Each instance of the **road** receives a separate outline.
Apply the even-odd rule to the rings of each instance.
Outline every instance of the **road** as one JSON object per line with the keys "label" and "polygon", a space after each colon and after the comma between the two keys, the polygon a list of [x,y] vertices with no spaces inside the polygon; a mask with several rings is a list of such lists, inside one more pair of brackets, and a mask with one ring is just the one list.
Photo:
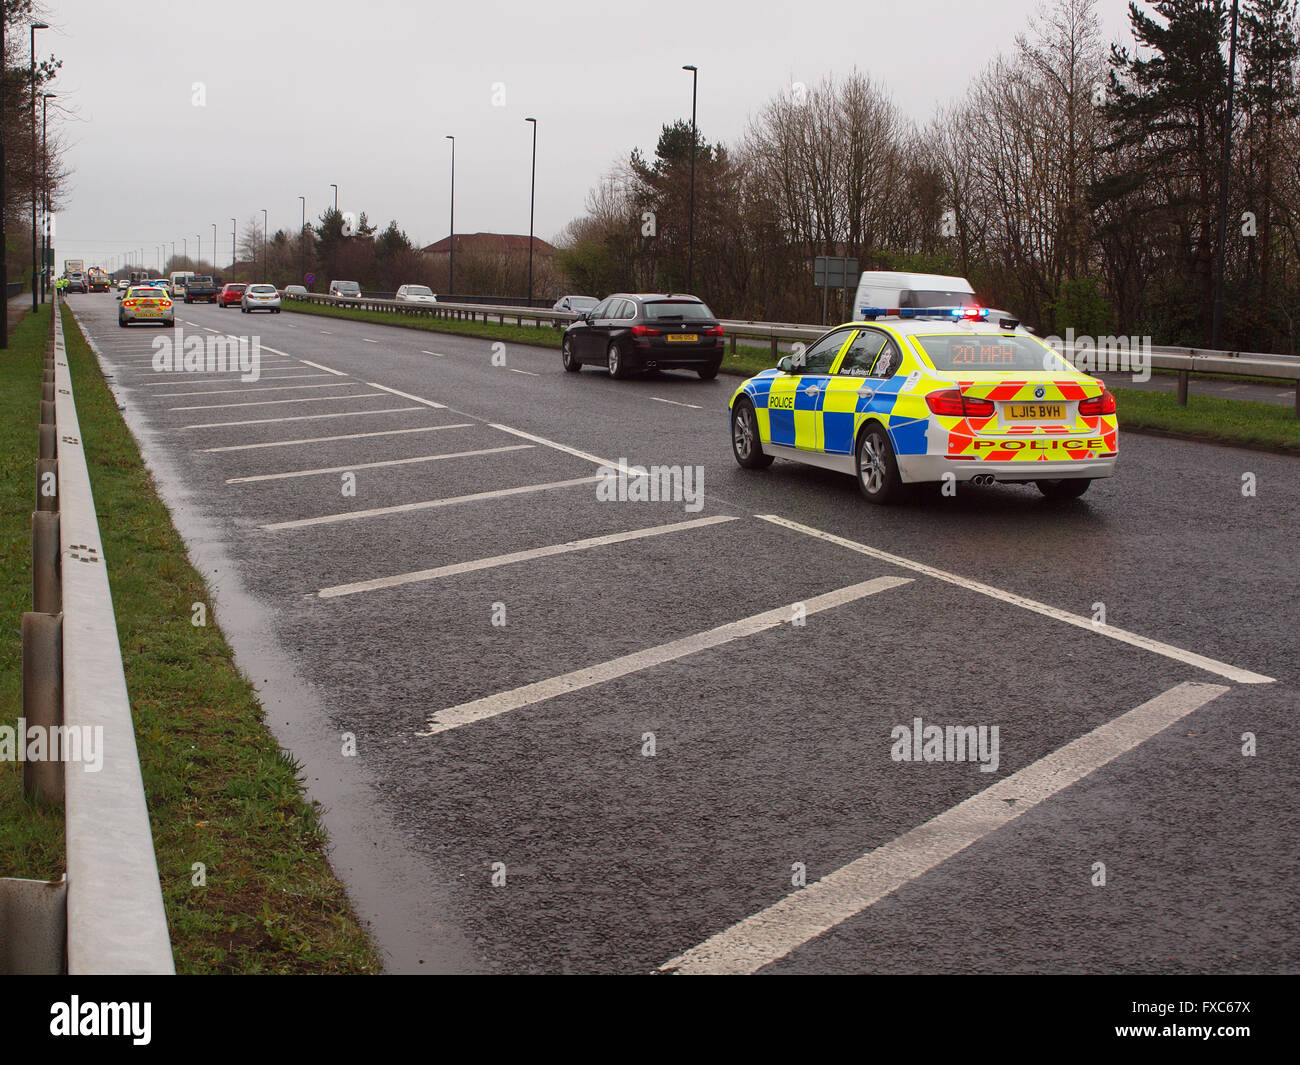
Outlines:
{"label": "road", "polygon": [[[1047,504],[1031,486],[922,492],[896,508],[869,508],[849,478],[787,463],[745,472],[731,459],[725,407],[736,380],[669,373],[618,383],[598,371],[564,374],[556,351],[293,314],[250,316],[203,305],[177,307],[187,335],[259,337],[260,377],[154,371],[150,328],[118,329],[112,297],[72,296],[197,564],[215,588],[215,613],[268,708],[268,720],[326,807],[336,866],[394,971],[607,972],[1293,972],[1297,970],[1298,686],[1300,464],[1291,457],[1124,435],[1117,475],[1072,504]],[[702,471],[702,501],[599,500],[597,468],[621,461]],[[998,762],[899,760],[899,734],[923,725],[998,727]]]}

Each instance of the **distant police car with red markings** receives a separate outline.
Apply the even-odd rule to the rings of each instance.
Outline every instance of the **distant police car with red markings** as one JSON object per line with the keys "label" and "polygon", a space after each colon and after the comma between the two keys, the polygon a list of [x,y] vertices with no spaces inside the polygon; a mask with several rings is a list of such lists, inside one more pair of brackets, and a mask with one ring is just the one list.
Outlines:
{"label": "distant police car with red markings", "polygon": [[733,395],[730,406],[733,454],[743,468],[764,468],[777,457],[853,474],[867,499],[881,504],[898,498],[904,484],[918,482],[1033,483],[1050,499],[1081,497],[1092,480],[1113,475],[1118,452],[1115,399],[1102,382],[1077,370],[1049,346],[1020,328],[1013,318],[990,323],[981,307],[917,309],[862,308],[864,320],[831,329],[800,355],[783,357],[776,367],[747,380]]}

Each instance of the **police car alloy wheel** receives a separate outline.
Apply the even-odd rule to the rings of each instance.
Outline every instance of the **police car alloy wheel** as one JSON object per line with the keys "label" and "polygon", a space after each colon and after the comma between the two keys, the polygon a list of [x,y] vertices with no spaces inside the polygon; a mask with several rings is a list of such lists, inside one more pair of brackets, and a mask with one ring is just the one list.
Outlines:
{"label": "police car alloy wheel", "polygon": [[582,364],[574,356],[572,349],[572,342],[571,338],[566,336],[562,343],[562,362],[565,370],[571,372],[580,372]]}
{"label": "police car alloy wheel", "polygon": [[899,473],[892,445],[886,431],[878,425],[871,425],[860,434],[856,451],[856,464],[858,484],[863,495],[872,503],[888,503],[897,498],[901,485]]}
{"label": "police car alloy wheel", "polygon": [[1047,498],[1053,500],[1069,500],[1081,497],[1091,483],[1091,479],[1084,478],[1075,479],[1041,480],[1035,482],[1040,492]]}
{"label": "police car alloy wheel", "polygon": [[765,468],[773,463],[773,456],[763,453],[754,407],[746,400],[738,400],[733,408],[732,419],[732,439],[733,453],[739,465],[744,468],[755,469]]}

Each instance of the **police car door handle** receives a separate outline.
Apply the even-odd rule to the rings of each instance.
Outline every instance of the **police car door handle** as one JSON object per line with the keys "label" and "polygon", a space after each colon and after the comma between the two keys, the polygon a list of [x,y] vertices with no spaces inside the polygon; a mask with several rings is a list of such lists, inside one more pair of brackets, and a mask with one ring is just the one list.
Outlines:
{"label": "police car door handle", "polygon": [[811,384],[806,387],[803,390],[806,395],[814,396],[820,393],[820,387],[814,384]]}
{"label": "police car door handle", "polygon": [[863,385],[858,391],[858,395],[863,398],[871,398],[874,396],[875,390],[871,385]]}

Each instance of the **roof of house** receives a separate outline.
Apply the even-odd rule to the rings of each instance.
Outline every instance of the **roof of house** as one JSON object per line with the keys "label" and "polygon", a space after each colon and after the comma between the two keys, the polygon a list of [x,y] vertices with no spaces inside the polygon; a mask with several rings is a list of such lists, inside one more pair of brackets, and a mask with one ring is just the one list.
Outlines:
{"label": "roof of house", "polygon": [[[520,251],[525,253],[528,249],[529,239],[528,235],[491,233],[480,232],[471,234],[455,234],[455,248],[456,252],[477,251],[501,252]],[[424,248],[423,252],[434,254],[447,254],[451,247],[451,238],[444,238]],[[556,249],[542,238],[533,237],[533,251],[552,255]]]}

